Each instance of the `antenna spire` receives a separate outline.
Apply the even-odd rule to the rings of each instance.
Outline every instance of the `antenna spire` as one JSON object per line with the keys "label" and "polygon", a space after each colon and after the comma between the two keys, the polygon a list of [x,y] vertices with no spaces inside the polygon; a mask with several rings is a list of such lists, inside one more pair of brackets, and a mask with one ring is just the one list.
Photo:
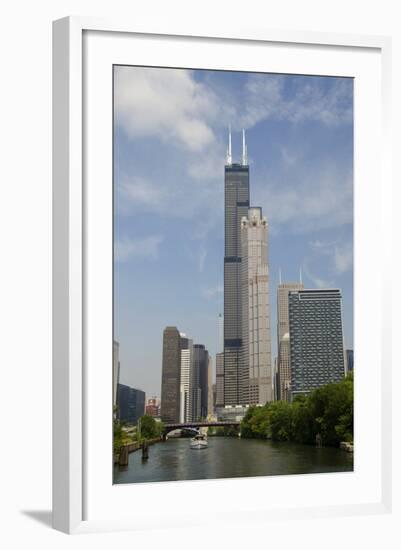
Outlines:
{"label": "antenna spire", "polygon": [[228,142],[227,154],[226,161],[227,165],[231,165],[232,163],[232,156],[231,137],[231,125],[229,125],[229,129]]}
{"label": "antenna spire", "polygon": [[279,269],[279,284],[282,284],[282,279],[281,266]]}
{"label": "antenna spire", "polygon": [[302,268],[301,266],[299,271],[300,275],[300,282],[302,285]]}
{"label": "antenna spire", "polygon": [[243,129],[242,132],[242,163],[244,166],[248,164],[247,151],[247,147],[245,137],[245,129]]}

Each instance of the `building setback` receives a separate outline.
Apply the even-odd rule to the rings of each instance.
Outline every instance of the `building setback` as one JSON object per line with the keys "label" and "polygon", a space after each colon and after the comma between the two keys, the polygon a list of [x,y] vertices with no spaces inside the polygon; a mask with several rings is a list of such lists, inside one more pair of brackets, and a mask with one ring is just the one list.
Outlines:
{"label": "building setback", "polygon": [[231,136],[231,131],[229,137],[229,143],[225,168],[225,245],[224,268],[224,405],[236,405],[241,403],[241,398],[243,374],[240,372],[241,366],[240,360],[242,340],[241,292],[241,262],[242,258],[241,245],[241,218],[248,215],[249,199],[249,168],[245,143],[245,139],[243,135],[243,152],[241,164],[232,163]]}
{"label": "building setback", "polygon": [[262,216],[262,209],[258,207],[251,207],[248,211],[248,216],[241,219],[241,246],[242,260],[241,264],[242,324],[241,367],[239,371],[239,404],[262,405],[273,400],[273,388],[271,354],[271,341],[269,295],[268,248],[268,228],[267,219]]}
{"label": "building setback", "polygon": [[319,290],[301,290],[289,292],[289,320],[291,383],[291,394],[292,398],[298,394],[303,394],[329,383],[341,381],[345,374],[344,351],[342,317],[341,292],[337,289],[323,289]]}
{"label": "building setback", "polygon": [[117,401],[119,412],[119,419],[122,421],[134,424],[138,422],[139,418],[144,415],[145,407],[145,392],[122,384],[118,384],[117,391]]}
{"label": "building setback", "polygon": [[295,290],[300,290],[304,289],[304,283],[288,282],[279,284],[277,290],[277,383],[277,399],[285,400],[289,400],[289,390],[291,383],[290,354],[289,319],[289,313],[288,296],[290,291]]}
{"label": "building setback", "polygon": [[164,329],[163,336],[162,378],[161,399],[161,417],[164,422],[169,423],[179,422],[180,418],[180,395],[181,373],[181,337],[177,328],[171,326]]}

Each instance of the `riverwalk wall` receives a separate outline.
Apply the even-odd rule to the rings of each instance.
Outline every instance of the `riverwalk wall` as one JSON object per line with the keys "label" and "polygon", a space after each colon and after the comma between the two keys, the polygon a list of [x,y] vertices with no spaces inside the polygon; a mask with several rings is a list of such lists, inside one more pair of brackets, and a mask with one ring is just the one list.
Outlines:
{"label": "riverwalk wall", "polygon": [[[138,442],[134,442],[127,444],[120,447],[120,452],[114,454],[114,463],[117,464],[120,462],[120,456],[123,457],[127,456],[132,452],[134,452],[142,448],[142,443]],[[149,446],[161,441],[163,440],[159,438],[154,438],[146,441],[147,445]]]}

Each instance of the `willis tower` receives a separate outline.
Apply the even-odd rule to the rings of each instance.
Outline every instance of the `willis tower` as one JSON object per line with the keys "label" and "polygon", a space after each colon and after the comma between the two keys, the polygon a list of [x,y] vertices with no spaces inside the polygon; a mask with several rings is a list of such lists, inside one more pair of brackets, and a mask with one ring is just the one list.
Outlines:
{"label": "willis tower", "polygon": [[224,268],[224,405],[240,405],[248,403],[248,390],[249,376],[248,372],[241,363],[242,327],[241,263],[242,259],[241,248],[241,217],[247,217],[249,205],[249,167],[247,157],[247,149],[244,129],[242,136],[242,163],[232,163],[231,128],[229,134],[229,141],[225,169],[225,245]]}

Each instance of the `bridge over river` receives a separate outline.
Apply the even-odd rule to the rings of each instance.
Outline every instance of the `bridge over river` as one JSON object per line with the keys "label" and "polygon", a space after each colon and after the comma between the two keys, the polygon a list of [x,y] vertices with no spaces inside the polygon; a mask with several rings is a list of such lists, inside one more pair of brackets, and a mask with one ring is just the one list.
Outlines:
{"label": "bridge over river", "polygon": [[180,429],[191,429],[195,430],[201,427],[235,427],[239,428],[241,422],[237,421],[193,421],[195,422],[177,423],[170,423],[164,424],[163,437],[164,439],[169,432]]}

